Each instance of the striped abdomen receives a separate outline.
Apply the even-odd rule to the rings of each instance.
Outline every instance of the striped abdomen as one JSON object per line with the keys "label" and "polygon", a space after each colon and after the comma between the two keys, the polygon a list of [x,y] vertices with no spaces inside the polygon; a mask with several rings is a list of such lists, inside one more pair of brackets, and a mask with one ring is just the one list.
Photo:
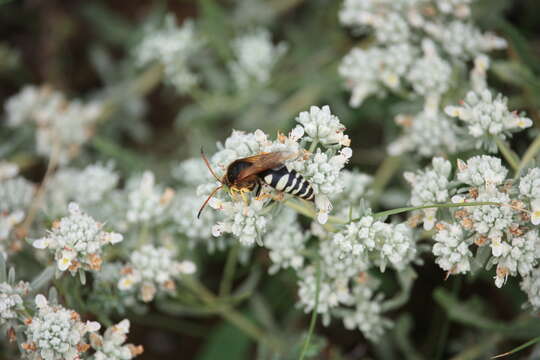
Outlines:
{"label": "striped abdomen", "polygon": [[314,201],[314,192],[310,183],[301,175],[294,170],[289,171],[285,165],[273,169],[267,170],[259,174],[261,178],[265,183],[279,191],[282,191],[299,197],[309,201]]}

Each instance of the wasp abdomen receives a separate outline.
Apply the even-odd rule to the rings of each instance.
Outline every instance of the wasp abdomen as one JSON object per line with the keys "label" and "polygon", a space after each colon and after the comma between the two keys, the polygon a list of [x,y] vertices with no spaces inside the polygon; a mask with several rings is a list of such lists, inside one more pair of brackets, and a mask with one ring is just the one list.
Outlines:
{"label": "wasp abdomen", "polygon": [[260,174],[261,177],[265,183],[279,191],[282,191],[299,197],[312,202],[314,198],[314,192],[310,183],[300,174],[293,170],[289,171],[285,165],[280,166],[280,167],[268,170]]}

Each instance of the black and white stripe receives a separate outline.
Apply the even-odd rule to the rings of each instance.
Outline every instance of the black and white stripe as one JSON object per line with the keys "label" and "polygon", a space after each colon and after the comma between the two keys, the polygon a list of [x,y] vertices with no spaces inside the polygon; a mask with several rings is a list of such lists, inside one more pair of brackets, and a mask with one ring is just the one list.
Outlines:
{"label": "black and white stripe", "polygon": [[260,176],[265,183],[279,191],[282,191],[299,197],[309,201],[314,201],[314,192],[310,183],[294,170],[289,171],[284,164],[282,166],[262,172]]}

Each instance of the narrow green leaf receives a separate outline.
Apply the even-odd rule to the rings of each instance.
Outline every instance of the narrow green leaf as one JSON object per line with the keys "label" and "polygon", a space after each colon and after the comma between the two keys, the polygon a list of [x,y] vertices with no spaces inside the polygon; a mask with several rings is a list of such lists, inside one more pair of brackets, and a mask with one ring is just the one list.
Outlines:
{"label": "narrow green leaf", "polygon": [[35,292],[39,291],[42,287],[46,286],[53,278],[55,274],[56,270],[56,266],[55,265],[51,265],[47,267],[42,271],[42,272],[33,279],[30,285],[30,288]]}
{"label": "narrow green leaf", "polygon": [[515,353],[522,350],[539,342],[540,342],[540,336],[539,336],[505,353],[492,357],[492,359],[499,358],[501,358]]}

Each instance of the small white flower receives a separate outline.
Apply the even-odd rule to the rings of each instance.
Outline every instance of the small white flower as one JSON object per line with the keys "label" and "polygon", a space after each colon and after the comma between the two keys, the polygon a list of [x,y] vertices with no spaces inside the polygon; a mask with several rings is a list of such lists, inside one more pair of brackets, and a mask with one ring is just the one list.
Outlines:
{"label": "small white flower", "polygon": [[76,252],[74,251],[67,251],[65,250],[61,252],[61,256],[57,261],[58,268],[60,271],[64,271],[68,269],[71,264],[72,260],[76,257]]}
{"label": "small white flower", "polygon": [[494,186],[502,184],[506,178],[508,171],[502,164],[500,159],[492,156],[481,155],[472,157],[467,160],[466,165],[460,165],[458,161],[458,168],[457,179],[462,182],[474,186]]}
{"label": "small white flower", "polygon": [[[70,203],[68,207],[69,215],[53,223],[52,229],[46,237],[33,241],[33,247],[40,249],[48,249],[54,253],[58,268],[61,272],[69,269],[73,276],[81,265],[84,270],[94,271],[99,270],[101,266],[101,252],[103,246],[120,242],[123,238],[121,234],[102,231],[102,225],[83,212],[76,203]],[[71,268],[71,265],[76,265]]]}
{"label": "small white flower", "polygon": [[181,261],[179,265],[180,272],[184,274],[193,274],[196,272],[197,268],[195,264],[191,261]]}
{"label": "small white flower", "polygon": [[534,225],[540,225],[540,199],[536,199],[531,202],[531,223]]}
{"label": "small white flower", "polygon": [[235,57],[235,61],[229,64],[230,71],[236,84],[239,89],[245,89],[254,84],[265,84],[270,80],[272,71],[277,63],[287,50],[287,45],[284,43],[280,43],[274,46],[271,40],[271,34],[265,29],[258,29],[251,33],[245,34],[233,40],[232,46]]}
{"label": "small white flower", "polygon": [[194,86],[198,80],[191,68],[191,64],[194,56],[202,46],[203,42],[195,31],[195,27],[192,21],[186,21],[179,27],[173,14],[167,14],[161,27],[157,28],[149,28],[145,29],[144,37],[135,50],[135,58],[137,63],[141,66],[145,66],[154,62],[163,63],[165,75],[164,77],[165,81],[173,86],[181,93],[186,92]]}

